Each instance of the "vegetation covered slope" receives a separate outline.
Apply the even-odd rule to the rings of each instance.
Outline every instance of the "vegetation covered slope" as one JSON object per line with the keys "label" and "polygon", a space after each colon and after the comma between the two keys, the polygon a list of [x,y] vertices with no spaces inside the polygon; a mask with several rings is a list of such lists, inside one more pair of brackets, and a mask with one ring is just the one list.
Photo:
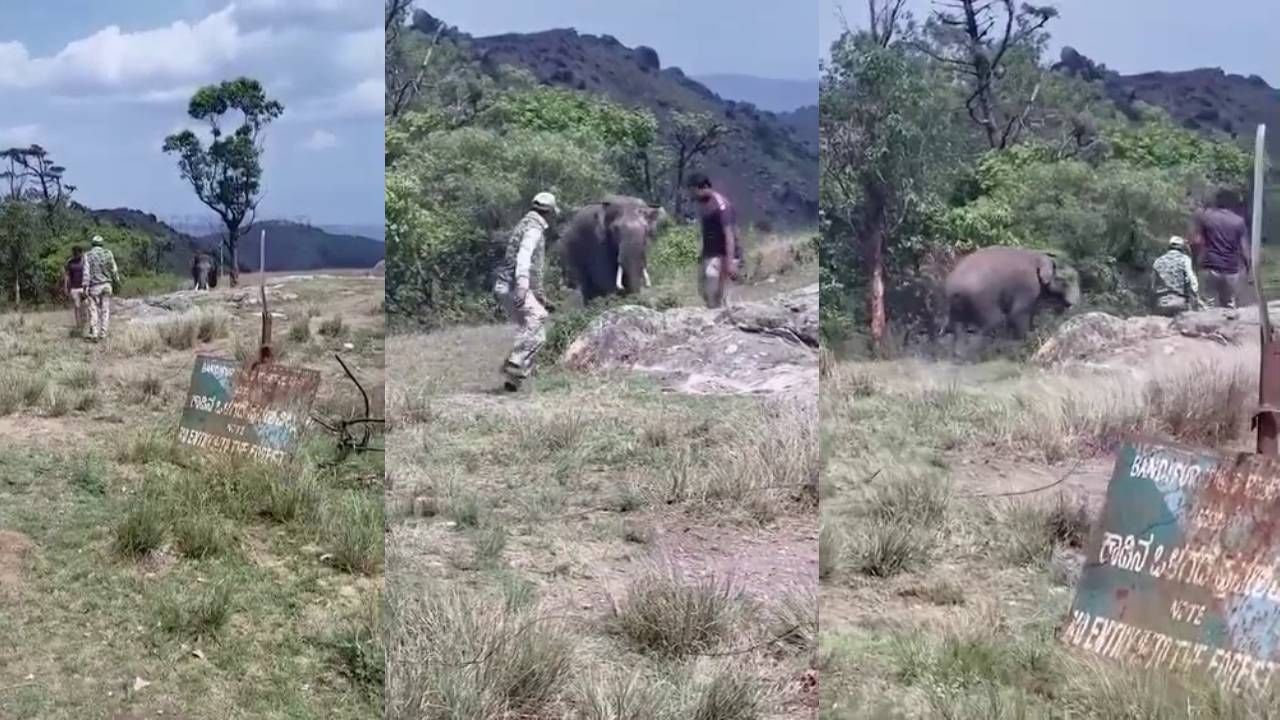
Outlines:
{"label": "vegetation covered slope", "polygon": [[[1171,234],[1186,234],[1192,210],[1224,190],[1243,199],[1251,161],[1230,136],[1188,129],[1157,107],[1145,104],[1118,106],[1101,75],[1054,71],[1043,55],[1057,10],[1029,7],[1015,11],[1014,22],[979,23],[976,35],[956,30],[945,9],[936,9],[919,25],[883,20],[872,30],[848,33],[835,44],[823,83],[822,122],[824,236],[824,327],[828,340],[869,337],[871,346],[884,351],[891,339],[932,332],[942,311],[936,289],[958,255],[989,244],[1021,245],[1054,250],[1079,269],[1087,302],[1113,310],[1136,310],[1145,300],[1145,271]],[[979,6],[987,14],[1004,12],[993,5]]]}
{"label": "vegetation covered slope", "polygon": [[[627,107],[647,110],[658,120],[661,133],[671,132],[680,113],[702,113],[725,125],[729,131],[720,151],[707,158],[703,169],[726,184],[726,189],[739,200],[740,215],[750,221],[765,220],[774,225],[803,226],[812,224],[817,214],[816,154],[777,117],[748,103],[725,100],[675,67],[662,68],[658,52],[646,46],[628,48],[612,37],[583,34],[568,28],[535,33],[475,38],[455,31],[454,40],[476,56],[487,73],[497,73],[503,65],[529,70],[538,83],[601,95]],[[441,21],[421,11],[413,25],[425,34],[437,30]],[[662,188],[670,198],[671,188]]]}

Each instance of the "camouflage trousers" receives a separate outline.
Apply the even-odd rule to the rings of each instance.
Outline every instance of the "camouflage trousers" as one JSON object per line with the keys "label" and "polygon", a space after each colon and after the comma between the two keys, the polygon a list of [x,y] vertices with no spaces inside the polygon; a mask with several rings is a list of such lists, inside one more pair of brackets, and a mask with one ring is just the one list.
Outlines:
{"label": "camouflage trousers", "polygon": [[503,365],[502,370],[509,380],[517,384],[531,375],[534,369],[535,357],[546,341],[545,323],[549,313],[532,292],[518,292],[505,283],[500,282],[494,287],[495,294],[509,320],[517,326],[517,333],[513,348]]}
{"label": "camouflage trousers", "polygon": [[89,331],[89,339],[105,339],[109,330],[112,290],[111,283],[101,283],[88,288],[87,292]]}

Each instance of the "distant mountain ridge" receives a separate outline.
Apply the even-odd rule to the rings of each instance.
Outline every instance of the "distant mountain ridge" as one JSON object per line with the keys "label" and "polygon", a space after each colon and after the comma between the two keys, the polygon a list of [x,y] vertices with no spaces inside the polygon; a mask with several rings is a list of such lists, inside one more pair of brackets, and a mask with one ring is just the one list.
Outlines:
{"label": "distant mountain ridge", "polygon": [[[361,269],[372,268],[385,258],[385,243],[363,236],[334,234],[317,227],[289,221],[269,220],[252,224],[240,241],[238,249],[240,268],[246,271],[258,271],[259,248],[263,230],[266,236],[265,270],[269,272],[332,269]],[[196,239],[201,247],[216,250],[222,236],[215,234]]]}
{"label": "distant mountain ridge", "polygon": [[[471,52],[484,71],[494,74],[504,65],[528,69],[542,84],[597,93],[621,103],[650,110],[665,128],[674,112],[704,112],[728,125],[734,134],[700,166],[735,202],[740,217],[747,222],[767,221],[776,226],[808,226],[816,222],[818,207],[817,147],[780,116],[747,102],[727,100],[674,67],[663,68],[657,51],[647,46],[626,47],[613,36],[581,34],[572,29],[555,29],[529,34],[516,33],[477,38],[455,29],[448,33],[449,38]],[[413,27],[421,33],[435,34],[442,21],[421,10],[415,13]]]}
{"label": "distant mountain ridge", "polygon": [[817,78],[806,80],[767,78],[740,74],[707,74],[693,77],[698,81],[726,100],[751,103],[762,109],[781,114],[791,112],[806,106],[817,106],[819,99],[819,82]]}
{"label": "distant mountain ridge", "polygon": [[[267,230],[267,270],[272,271],[299,271],[325,269],[359,269],[372,268],[385,258],[385,245],[382,241],[363,236],[332,233],[321,228],[293,222],[268,220],[256,223],[248,230],[239,247],[241,270],[256,270],[258,262],[258,244],[261,230]],[[76,206],[98,224],[129,229],[172,245],[165,257],[166,263],[174,272],[184,275],[196,250],[216,250],[222,235],[214,234],[198,237],[176,230],[152,214],[129,208],[93,209]]]}
{"label": "distant mountain ridge", "polygon": [[1280,92],[1258,75],[1246,76],[1228,73],[1220,68],[1205,68],[1173,72],[1152,72],[1122,75],[1068,47],[1064,47],[1053,69],[1092,82],[1101,82],[1107,95],[1122,111],[1132,115],[1139,102],[1162,108],[1177,122],[1190,129],[1211,133],[1220,132],[1235,138],[1251,150],[1257,124],[1268,125],[1268,152],[1273,159],[1280,158]]}

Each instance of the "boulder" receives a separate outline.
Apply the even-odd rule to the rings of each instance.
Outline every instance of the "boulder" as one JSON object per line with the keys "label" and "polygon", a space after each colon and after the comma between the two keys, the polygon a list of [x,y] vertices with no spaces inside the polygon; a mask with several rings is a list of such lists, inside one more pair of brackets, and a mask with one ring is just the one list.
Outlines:
{"label": "boulder", "polygon": [[637,306],[625,306],[603,313],[566,350],[561,363],[580,371],[629,370],[653,377],[670,389],[691,394],[803,395],[817,392],[818,291],[815,285],[763,302],[742,303],[721,309],[687,308],[659,311]]}
{"label": "boulder", "polygon": [[637,63],[642,70],[646,72],[655,72],[661,69],[660,60],[659,56],[655,49],[647,46],[637,46],[634,51]]}

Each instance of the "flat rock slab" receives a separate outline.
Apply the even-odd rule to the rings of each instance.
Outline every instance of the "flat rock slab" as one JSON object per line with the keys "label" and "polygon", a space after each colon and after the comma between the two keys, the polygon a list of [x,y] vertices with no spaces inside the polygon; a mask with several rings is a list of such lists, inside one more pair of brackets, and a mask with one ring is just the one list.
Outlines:
{"label": "flat rock slab", "polygon": [[691,394],[740,394],[773,395],[813,393],[817,390],[818,288],[814,285],[764,302],[744,303],[721,309],[686,308],[658,311],[638,306],[626,306],[605,312],[566,350],[561,363],[580,371],[628,369],[656,378],[668,389]]}
{"label": "flat rock slab", "polygon": [[[1063,324],[1054,335],[1039,348],[1033,357],[1033,363],[1050,368],[1081,367],[1152,370],[1151,363],[1165,364],[1163,359],[1192,360],[1203,355],[1205,360],[1214,359],[1223,354],[1256,354],[1260,336],[1259,309],[1255,306],[1231,311],[1215,308],[1182,314],[1174,319],[1152,316],[1119,317],[1099,312],[1086,313],[1072,318]],[[1280,303],[1269,304],[1268,313],[1273,323],[1280,321]]]}

